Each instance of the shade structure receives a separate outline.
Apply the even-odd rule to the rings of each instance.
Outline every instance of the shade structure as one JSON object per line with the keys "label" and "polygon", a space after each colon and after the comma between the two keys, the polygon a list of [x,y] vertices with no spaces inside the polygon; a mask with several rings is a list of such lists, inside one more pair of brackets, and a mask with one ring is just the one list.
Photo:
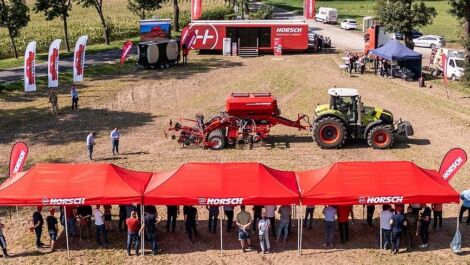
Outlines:
{"label": "shade structure", "polygon": [[399,203],[446,203],[459,202],[459,194],[435,171],[421,168],[411,162],[405,161],[388,161],[384,162],[338,162],[326,168],[296,173],[298,178],[303,205],[345,205],[368,204]]}
{"label": "shade structure", "polygon": [[398,61],[413,60],[417,60],[421,61],[423,55],[410,49],[397,40],[390,40],[382,46],[376,49],[370,50],[370,54],[389,60]]}
{"label": "shade structure", "polygon": [[285,204],[299,204],[298,188],[295,173],[291,171],[281,171],[270,168],[260,163],[186,163],[174,171],[154,174],[151,179],[144,194],[144,204],[173,205],[246,205]]}
{"label": "shade structure", "polygon": [[50,163],[46,164],[38,164],[34,166],[28,171],[14,175],[12,178],[6,180],[0,187],[0,205],[78,205],[109,204],[122,204],[141,203],[144,189],[151,177],[152,173],[137,172],[121,168],[111,164],[55,164]]}

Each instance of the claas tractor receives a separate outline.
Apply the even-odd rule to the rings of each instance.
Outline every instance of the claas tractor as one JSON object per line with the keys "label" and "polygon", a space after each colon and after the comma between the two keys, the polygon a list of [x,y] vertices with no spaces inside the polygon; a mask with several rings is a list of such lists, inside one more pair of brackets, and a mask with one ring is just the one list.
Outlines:
{"label": "claas tractor", "polygon": [[214,150],[219,150],[229,146],[234,146],[239,143],[249,143],[250,147],[269,136],[270,129],[274,126],[278,124],[296,128],[300,130],[311,130],[311,125],[307,115],[303,114],[298,114],[297,120],[291,120],[281,117],[281,112],[278,107],[276,98],[269,93],[233,93],[227,98],[225,111],[205,122],[203,115],[198,114],[194,120],[182,119],[182,121],[191,122],[191,125],[184,125],[177,121],[174,126],[170,120],[170,128],[167,130],[166,135],[171,134],[173,139],[177,139],[180,144],[184,147],[195,145]]}
{"label": "claas tractor", "polygon": [[381,108],[375,107],[364,106],[356,89],[348,88],[332,88],[327,91],[330,96],[330,104],[318,105],[315,109],[315,118],[312,129],[314,141],[322,148],[338,148],[345,144],[347,139],[362,139],[367,140],[368,145],[376,149],[383,149],[391,147],[393,145],[396,135],[402,135],[409,136],[413,135],[413,129],[409,121],[395,121],[391,112]]}

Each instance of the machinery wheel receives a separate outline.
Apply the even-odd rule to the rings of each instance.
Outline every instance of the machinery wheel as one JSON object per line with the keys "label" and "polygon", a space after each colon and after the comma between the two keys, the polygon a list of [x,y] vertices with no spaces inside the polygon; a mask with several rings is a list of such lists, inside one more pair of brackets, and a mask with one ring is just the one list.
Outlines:
{"label": "machinery wheel", "polygon": [[457,77],[453,74],[451,77],[452,82],[453,81],[457,81]]}
{"label": "machinery wheel", "polygon": [[367,141],[369,145],[375,149],[384,149],[388,148],[392,146],[394,141],[393,129],[392,126],[388,125],[377,125],[370,130],[367,137]]}
{"label": "machinery wheel", "polygon": [[340,119],[333,117],[324,117],[314,123],[313,129],[313,137],[316,143],[322,148],[339,148],[345,143],[346,139],[346,128],[344,124]]}
{"label": "machinery wheel", "polygon": [[210,149],[215,150],[220,150],[224,148],[226,143],[224,134],[222,129],[218,129],[211,132],[208,137],[208,141],[212,143],[210,147]]}
{"label": "machinery wheel", "polygon": [[436,44],[432,43],[430,46],[431,49],[435,49],[436,48]]}

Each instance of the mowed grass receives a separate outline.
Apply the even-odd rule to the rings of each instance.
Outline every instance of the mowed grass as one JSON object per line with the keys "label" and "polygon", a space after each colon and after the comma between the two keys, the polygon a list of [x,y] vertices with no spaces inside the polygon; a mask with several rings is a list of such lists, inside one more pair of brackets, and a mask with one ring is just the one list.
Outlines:
{"label": "mowed grass", "polygon": [[[84,35],[88,35],[88,42],[87,53],[107,49],[113,49],[122,46],[122,40],[139,38],[139,18],[127,9],[127,0],[113,0],[111,1],[104,1],[103,6],[104,14],[112,31],[111,38],[114,42],[112,46],[102,45],[104,42],[103,32],[99,18],[94,8],[84,8],[74,3],[68,19],[70,44],[72,51],[79,36]],[[27,2],[30,9],[31,20],[27,26],[21,30],[21,34],[16,40],[19,54],[23,55],[26,47],[29,42],[35,40],[37,43],[37,52],[46,54],[50,44],[53,40],[58,38],[62,39],[62,43],[61,47],[62,51],[66,50],[65,40],[62,20],[58,18],[52,21],[46,21],[44,14],[41,12],[37,13],[33,11],[34,4],[35,0],[28,0]],[[22,59],[8,59],[14,56],[7,30],[0,28],[0,59],[0,69],[4,69],[22,65]],[[161,18],[171,18],[173,10],[173,2],[169,1],[164,1],[161,8],[148,14],[148,18],[154,17]],[[179,0],[180,16],[181,20],[189,21],[190,0]],[[211,10],[211,8],[218,7],[224,5],[224,0],[208,0],[204,2],[204,10]],[[41,55],[39,62],[48,56]],[[178,32],[172,35],[178,35]]]}
{"label": "mowed grass", "polygon": [[[425,34],[430,34],[443,36],[447,42],[453,44],[457,43],[459,39],[458,34],[459,28],[459,23],[457,19],[451,15],[448,11],[450,7],[447,1],[424,1],[426,5],[434,7],[438,13],[432,24],[423,28],[418,30]],[[374,1],[316,1],[316,11],[320,7],[332,7],[338,9],[339,20],[347,18],[356,19],[358,26],[358,30],[362,32],[363,17],[368,16],[375,16],[373,8],[374,6]],[[287,10],[297,11],[301,15],[303,11],[303,0],[267,0],[266,2]]]}

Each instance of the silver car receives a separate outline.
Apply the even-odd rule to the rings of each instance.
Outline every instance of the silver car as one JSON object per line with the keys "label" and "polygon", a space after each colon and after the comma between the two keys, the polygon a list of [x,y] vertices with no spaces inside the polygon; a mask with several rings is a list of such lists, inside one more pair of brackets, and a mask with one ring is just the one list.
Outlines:
{"label": "silver car", "polygon": [[443,37],[435,35],[425,35],[416,39],[413,39],[414,45],[417,47],[422,47],[437,48],[444,47],[446,43]]}

